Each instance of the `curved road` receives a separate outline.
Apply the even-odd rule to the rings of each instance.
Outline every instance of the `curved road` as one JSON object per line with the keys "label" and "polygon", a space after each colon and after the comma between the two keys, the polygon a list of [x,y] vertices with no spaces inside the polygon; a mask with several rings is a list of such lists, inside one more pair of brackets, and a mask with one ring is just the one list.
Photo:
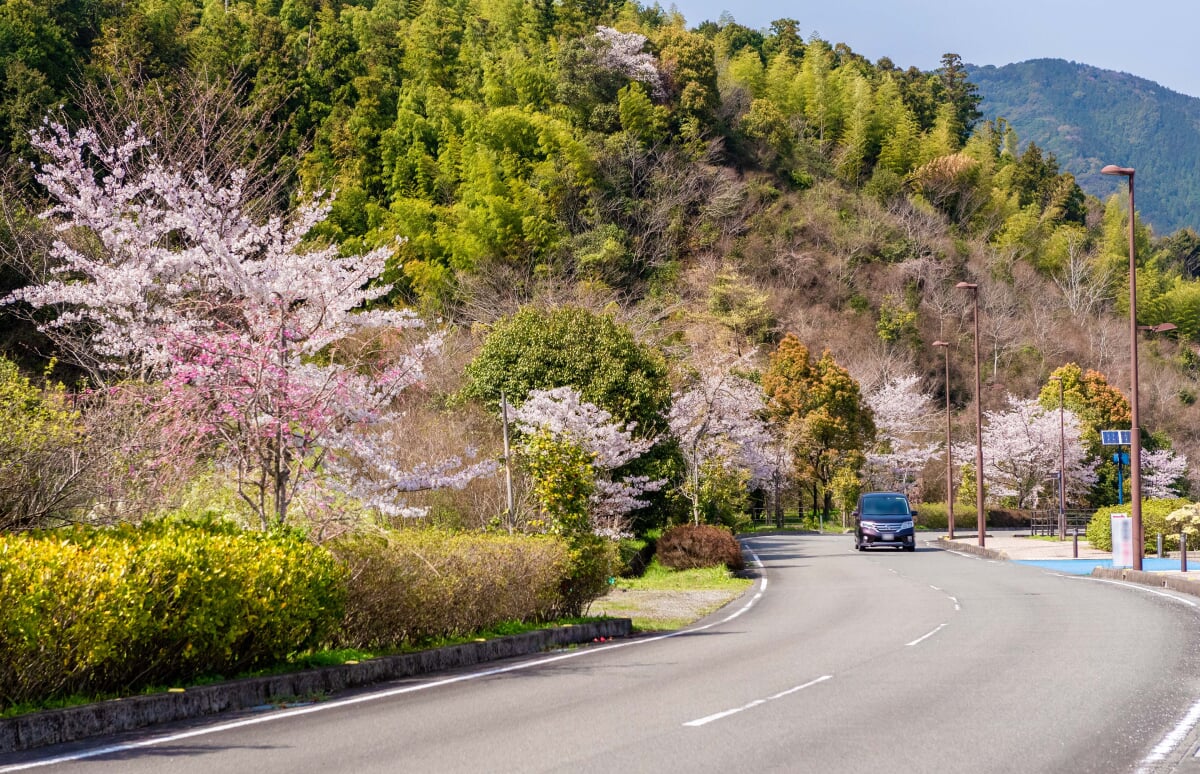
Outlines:
{"label": "curved road", "polygon": [[691,630],[492,665],[489,669],[401,682],[298,709],[253,713],[84,745],[67,746],[0,759],[0,771],[167,772],[469,772],[514,771],[1065,772],[1169,771],[1179,758],[1175,743],[1193,731],[1189,712],[1200,717],[1200,600],[923,548],[914,553],[855,553],[848,537],[778,535],[747,541],[766,569],[754,591]]}

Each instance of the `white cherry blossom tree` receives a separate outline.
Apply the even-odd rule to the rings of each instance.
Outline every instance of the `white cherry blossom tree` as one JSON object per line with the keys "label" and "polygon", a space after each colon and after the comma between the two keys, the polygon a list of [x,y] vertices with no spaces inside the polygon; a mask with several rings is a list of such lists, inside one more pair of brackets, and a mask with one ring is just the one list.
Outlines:
{"label": "white cherry blossom tree", "polygon": [[718,365],[701,372],[686,389],[674,396],[669,418],[669,426],[682,451],[686,467],[686,481],[682,492],[691,504],[693,522],[699,524],[703,495],[702,482],[706,468],[714,465],[738,471],[744,475],[748,486],[767,483],[785,460],[774,449],[773,440],[761,415],[766,404],[761,386]]}
{"label": "white cherry blossom tree", "polygon": [[634,436],[636,423],[625,424],[614,420],[611,413],[582,399],[578,391],[570,387],[560,387],[547,390],[532,390],[514,413],[516,428],[528,437],[544,432],[558,442],[576,445],[590,457],[594,473],[593,487],[588,504],[593,532],[611,537],[618,537],[626,533],[626,514],[650,504],[640,496],[661,489],[666,480],[652,480],[645,476],[628,476],[617,479],[615,471],[646,453],[657,441],[653,438],[638,438]]}
{"label": "white cherry blossom tree", "polygon": [[912,374],[887,381],[865,397],[873,413],[876,429],[876,444],[866,455],[866,475],[871,486],[878,488],[891,488],[895,486],[896,471],[903,471],[903,476],[919,471],[930,457],[935,454],[940,444],[930,440],[937,415],[930,396],[920,390],[920,377]]}
{"label": "white cherry blossom tree", "polygon": [[[1060,467],[1060,423],[1058,410],[1049,410],[1041,406],[1036,399],[1021,400],[1009,395],[1009,411],[984,411],[985,425],[982,436],[983,446],[985,489],[989,498],[1011,498],[1017,508],[1036,507],[1044,496],[1054,498],[1055,489],[1052,480]],[[1096,480],[1096,461],[1089,458],[1081,437],[1082,422],[1069,410],[1064,413],[1062,428],[1065,441],[1065,461],[1068,497],[1084,495]],[[963,460],[973,459],[975,452],[974,444],[965,444],[954,448],[955,456]]]}
{"label": "white cherry blossom tree", "polygon": [[1168,449],[1160,449],[1148,452],[1144,447],[1141,451],[1141,485],[1144,496],[1150,498],[1166,498],[1178,496],[1175,487],[1187,474],[1187,457]]}

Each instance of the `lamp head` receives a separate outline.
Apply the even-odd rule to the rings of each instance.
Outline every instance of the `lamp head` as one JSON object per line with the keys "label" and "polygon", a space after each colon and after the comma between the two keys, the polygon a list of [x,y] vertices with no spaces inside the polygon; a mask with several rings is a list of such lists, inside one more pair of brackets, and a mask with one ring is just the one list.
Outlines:
{"label": "lamp head", "polygon": [[977,283],[969,283],[964,281],[957,283],[955,287],[959,289],[977,290],[978,286]]}
{"label": "lamp head", "polygon": [[939,340],[932,343],[932,346],[942,348],[948,347],[950,346],[949,342]]}
{"label": "lamp head", "polygon": [[1126,176],[1132,178],[1136,171],[1132,168],[1122,167],[1115,165],[1106,165],[1101,170],[1101,174],[1108,175],[1115,175]]}

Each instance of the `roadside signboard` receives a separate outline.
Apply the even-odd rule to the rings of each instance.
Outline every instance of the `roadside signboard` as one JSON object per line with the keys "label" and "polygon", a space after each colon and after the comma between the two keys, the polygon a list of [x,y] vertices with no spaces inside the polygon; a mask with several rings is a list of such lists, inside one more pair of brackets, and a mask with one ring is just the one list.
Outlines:
{"label": "roadside signboard", "polygon": [[1100,430],[1102,445],[1112,445],[1127,446],[1131,444],[1131,430]]}
{"label": "roadside signboard", "polygon": [[1132,520],[1128,514],[1114,513],[1111,517],[1112,541],[1112,564],[1113,568],[1124,567],[1133,567],[1133,547]]}

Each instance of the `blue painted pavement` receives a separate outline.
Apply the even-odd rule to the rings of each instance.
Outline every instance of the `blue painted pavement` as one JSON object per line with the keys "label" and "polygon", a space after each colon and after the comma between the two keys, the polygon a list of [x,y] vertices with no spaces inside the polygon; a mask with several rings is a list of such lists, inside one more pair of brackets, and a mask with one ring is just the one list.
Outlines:
{"label": "blue painted pavement", "polygon": [[[1062,560],[1014,560],[1014,563],[1034,566],[1067,574],[1078,575],[1090,575],[1095,567],[1112,567],[1112,559],[1064,559]],[[1160,571],[1180,571],[1180,559],[1145,557],[1143,561],[1143,570],[1151,572]],[[1189,555],[1189,571],[1200,571],[1200,556],[1193,558]]]}

